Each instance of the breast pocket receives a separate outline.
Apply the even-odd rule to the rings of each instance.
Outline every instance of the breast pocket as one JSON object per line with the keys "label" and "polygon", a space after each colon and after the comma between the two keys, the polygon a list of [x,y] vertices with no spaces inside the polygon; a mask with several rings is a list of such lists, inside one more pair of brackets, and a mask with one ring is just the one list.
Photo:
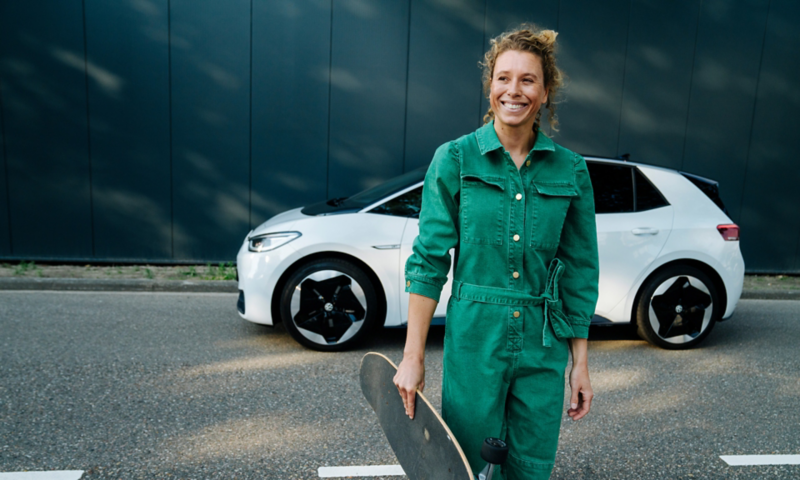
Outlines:
{"label": "breast pocket", "polygon": [[534,182],[535,192],[533,196],[533,202],[532,217],[530,223],[531,232],[530,237],[530,246],[547,250],[553,250],[557,249],[566,215],[573,197],[577,196],[577,191],[573,185],[548,185]]}
{"label": "breast pocket", "polygon": [[461,181],[462,223],[462,240],[467,243],[489,245],[503,245],[506,205],[505,178],[500,176],[464,174]]}

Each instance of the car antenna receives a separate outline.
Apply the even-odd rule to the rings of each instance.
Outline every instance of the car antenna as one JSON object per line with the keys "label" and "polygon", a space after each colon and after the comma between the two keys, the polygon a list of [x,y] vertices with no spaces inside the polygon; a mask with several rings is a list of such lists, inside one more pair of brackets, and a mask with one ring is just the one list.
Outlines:
{"label": "car antenna", "polygon": [[630,161],[630,153],[625,153],[623,154],[618,156],[618,158],[626,162],[629,161]]}

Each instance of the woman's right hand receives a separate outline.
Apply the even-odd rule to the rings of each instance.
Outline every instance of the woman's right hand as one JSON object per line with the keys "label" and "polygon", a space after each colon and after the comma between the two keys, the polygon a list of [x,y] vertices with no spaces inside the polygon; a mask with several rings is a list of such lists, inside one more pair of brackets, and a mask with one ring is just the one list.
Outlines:
{"label": "woman's right hand", "polygon": [[414,358],[405,356],[398,367],[398,371],[393,380],[403,401],[406,413],[412,420],[414,416],[416,390],[422,392],[425,384],[424,379],[425,374],[424,363],[424,359]]}

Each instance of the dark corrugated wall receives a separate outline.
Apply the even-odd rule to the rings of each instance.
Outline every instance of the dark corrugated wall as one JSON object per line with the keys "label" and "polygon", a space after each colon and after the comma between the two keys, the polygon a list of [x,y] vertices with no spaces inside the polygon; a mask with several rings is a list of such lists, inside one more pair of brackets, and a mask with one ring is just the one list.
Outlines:
{"label": "dark corrugated wall", "polygon": [[0,1],[0,258],[170,262],[232,260],[247,230],[282,210],[331,197],[348,195],[429,161],[436,146],[477,127],[486,108],[477,65],[492,36],[524,20],[559,30],[560,63],[570,78],[559,112],[561,129],[554,139],[578,152],[611,156],[629,152],[634,160],[683,170],[717,179],[733,219],[742,226],[742,246],[749,271],[800,272],[800,169],[795,160],[800,142],[800,5],[790,0],[607,0],[552,0],[536,2],[509,0],[403,0],[379,2],[360,0],[133,0],[122,3],[99,0]]}

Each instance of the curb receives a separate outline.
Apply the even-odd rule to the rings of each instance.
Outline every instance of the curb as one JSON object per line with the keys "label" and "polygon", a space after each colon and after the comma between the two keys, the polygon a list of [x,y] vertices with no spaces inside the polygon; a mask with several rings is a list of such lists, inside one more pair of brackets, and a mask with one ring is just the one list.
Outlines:
{"label": "curb", "polygon": [[746,289],[742,291],[741,299],[779,300],[800,300],[800,291],[794,290],[779,290],[775,289],[767,290],[760,290]]}
{"label": "curb", "polygon": [[[83,279],[61,278],[6,278],[0,278],[0,291],[21,291],[25,290],[44,291],[87,291],[110,292],[184,292],[207,293],[238,293],[238,282],[233,280],[223,281],[214,281],[208,280],[198,281],[127,279]],[[754,289],[744,289],[740,299],[781,300],[800,300],[800,290]]]}
{"label": "curb", "polygon": [[164,281],[141,279],[119,279],[115,280],[97,279],[47,278],[0,278],[0,291],[6,290],[61,291],[131,292],[188,292],[211,293],[238,293],[238,282],[232,280],[226,281],[188,281],[170,280]]}

